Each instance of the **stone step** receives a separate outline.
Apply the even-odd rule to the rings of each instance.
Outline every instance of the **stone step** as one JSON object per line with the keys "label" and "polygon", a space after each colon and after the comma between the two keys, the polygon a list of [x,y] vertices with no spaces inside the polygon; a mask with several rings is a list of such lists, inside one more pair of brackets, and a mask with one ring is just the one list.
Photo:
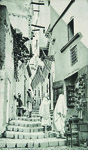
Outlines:
{"label": "stone step", "polygon": [[[11,148],[3,148],[0,150],[74,150],[68,147],[67,149],[67,146],[53,146],[55,147],[51,147],[41,148],[43,147],[38,148],[34,149],[36,148],[30,148],[32,149],[26,148],[13,148],[15,149]],[[82,148],[84,149],[80,149],[82,150],[88,150],[87,148]],[[79,150],[79,148],[75,147],[77,148],[74,148],[74,149],[75,150]]]}
{"label": "stone step", "polygon": [[56,137],[56,133],[54,132],[45,132],[47,133],[39,132],[34,133],[36,132],[20,132],[10,131],[6,131],[5,133],[5,137],[8,138],[14,139],[12,138],[17,139],[38,139],[47,138],[51,138]]}
{"label": "stone step", "polygon": [[7,131],[11,131],[24,132],[39,132],[43,131],[43,127],[30,127],[32,128],[28,127],[22,127],[18,126],[8,125],[6,129]]}
{"label": "stone step", "polygon": [[26,127],[40,127],[41,126],[41,122],[39,121],[31,121],[17,120],[11,120],[9,123],[9,125],[19,126]]}
{"label": "stone step", "polygon": [[39,112],[39,109],[34,109],[33,107],[32,111],[35,112]]}
{"label": "stone step", "polygon": [[24,117],[20,117],[16,118],[16,120],[20,120],[27,121],[40,121],[40,117],[30,117],[32,118]]}
{"label": "stone step", "polygon": [[0,148],[3,148],[0,150],[4,149],[2,150],[5,150],[5,148],[21,148],[21,149],[22,150],[22,148],[25,148],[25,149],[28,148],[45,148],[52,147],[61,146],[65,146],[66,144],[66,139],[60,139],[54,138],[40,139],[32,140],[34,139],[29,140],[31,139],[27,140],[29,139],[20,139],[22,140],[18,139],[8,139],[4,138],[6,139],[0,139]]}
{"label": "stone step", "polygon": [[33,110],[39,110],[39,106],[33,106]]}
{"label": "stone step", "polygon": [[[39,112],[32,112],[32,117],[39,117]],[[53,116],[53,112],[50,112],[50,115]]]}
{"label": "stone step", "polygon": [[37,111],[33,111],[32,114],[39,114],[39,112]]}
{"label": "stone step", "polygon": [[39,117],[39,114],[33,113],[35,114],[31,114],[31,117]]}

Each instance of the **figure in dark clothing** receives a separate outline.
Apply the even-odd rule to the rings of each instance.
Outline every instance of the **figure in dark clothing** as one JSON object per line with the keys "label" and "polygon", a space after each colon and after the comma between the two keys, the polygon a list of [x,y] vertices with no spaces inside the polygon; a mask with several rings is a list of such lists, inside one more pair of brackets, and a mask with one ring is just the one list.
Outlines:
{"label": "figure in dark clothing", "polygon": [[23,112],[23,109],[21,108],[23,105],[21,98],[21,94],[19,92],[18,94],[18,99],[14,94],[14,97],[17,101],[18,102],[17,107],[17,116],[22,116]]}
{"label": "figure in dark clothing", "polygon": [[16,107],[21,107],[23,104],[21,98],[21,94],[18,93],[18,99],[17,97],[18,106]]}

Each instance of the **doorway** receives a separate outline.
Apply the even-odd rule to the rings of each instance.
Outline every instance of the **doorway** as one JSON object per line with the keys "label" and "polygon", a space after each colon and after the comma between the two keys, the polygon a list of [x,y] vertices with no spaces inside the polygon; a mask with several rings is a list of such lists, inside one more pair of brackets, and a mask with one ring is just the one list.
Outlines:
{"label": "doorway", "polygon": [[57,102],[58,97],[60,93],[61,89],[63,89],[63,81],[57,81],[53,83],[53,107],[54,109]]}

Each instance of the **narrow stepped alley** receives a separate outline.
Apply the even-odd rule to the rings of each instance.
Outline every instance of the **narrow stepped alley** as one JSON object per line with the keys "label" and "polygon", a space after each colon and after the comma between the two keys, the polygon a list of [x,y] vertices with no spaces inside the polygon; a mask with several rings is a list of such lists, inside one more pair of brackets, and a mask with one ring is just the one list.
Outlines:
{"label": "narrow stepped alley", "polygon": [[40,118],[38,114],[38,111],[33,111],[31,118],[25,117],[19,117],[14,120],[11,120],[8,124],[6,128],[6,130],[3,137],[0,140],[0,150],[10,150],[14,149],[19,150],[26,150],[35,149],[33,150],[39,149],[43,150],[44,149],[54,148],[60,146],[65,146],[66,144],[66,139],[61,139],[56,137],[56,133],[51,130],[52,131],[48,131],[44,132],[43,129],[43,127],[41,125]]}

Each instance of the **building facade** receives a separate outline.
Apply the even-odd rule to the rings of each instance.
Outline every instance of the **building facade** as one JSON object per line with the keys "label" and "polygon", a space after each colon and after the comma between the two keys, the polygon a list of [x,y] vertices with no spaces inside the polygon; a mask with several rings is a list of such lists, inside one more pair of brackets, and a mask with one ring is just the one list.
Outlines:
{"label": "building facade", "polygon": [[[44,64],[44,66],[42,70],[43,81],[45,82],[41,82],[39,79],[39,85],[41,83],[41,93],[43,93],[42,91],[46,92],[43,87],[47,87],[42,84],[46,84],[47,80],[46,78],[50,77],[50,86],[51,84],[50,88],[48,83],[48,89],[51,101],[52,109],[54,109],[59,93],[59,89],[62,88],[64,89],[64,93],[66,101],[67,110],[67,117],[70,118],[68,117],[75,115],[79,115],[81,118],[83,114],[84,121],[85,119],[86,121],[88,112],[88,108],[85,107],[87,103],[87,81],[84,82],[86,89],[83,91],[85,91],[84,96],[78,96],[82,88],[79,83],[79,89],[81,89],[77,91],[77,86],[79,82],[80,78],[84,76],[83,74],[85,74],[85,77],[87,80],[87,67],[88,63],[87,60],[88,50],[86,42],[86,35],[83,31],[83,29],[79,24],[80,20],[82,23],[82,19],[86,19],[86,15],[85,17],[80,19],[80,14],[76,12],[77,11],[77,7],[80,6],[80,9],[83,5],[83,12],[86,7],[86,2],[81,1],[83,2],[82,3],[75,1],[72,5],[64,15],[59,19],[60,15],[64,10],[65,8],[69,3],[69,2],[64,3],[60,1],[56,2],[58,4],[62,4],[64,6],[62,11],[60,8],[61,12],[56,9],[57,8],[54,4],[52,0],[51,1],[51,5],[49,6],[50,10],[49,15],[50,13],[50,17],[47,29],[43,38],[39,37],[42,39],[46,37],[47,44],[44,44],[44,45],[40,43],[40,57]],[[81,103],[81,105],[85,105],[82,108],[86,110],[85,112],[79,111],[78,113],[78,109],[76,107],[78,104],[79,99],[86,101]],[[60,20],[58,22],[54,27],[52,31],[51,30],[56,20]],[[87,31],[87,23],[86,26],[85,25],[85,21],[83,27],[84,25]],[[69,88],[72,88],[73,92],[72,94]],[[50,62],[50,67],[49,71],[48,66]],[[69,92],[71,96],[73,93],[73,97],[69,96]],[[77,112],[77,114],[75,114],[75,113],[75,108]],[[39,86],[36,90],[38,91]],[[44,70],[46,70],[44,75]],[[37,81],[37,79],[35,76],[34,79],[35,77]],[[75,8],[76,11],[74,11]],[[85,73],[81,73],[84,72],[86,72]],[[86,71],[81,71],[84,70]],[[36,86],[37,88],[37,83]]]}
{"label": "building facade", "polygon": [[11,113],[13,110],[13,91],[15,90],[15,86],[14,71],[14,64],[13,47],[13,37],[11,29],[10,24],[9,18],[7,10],[5,6],[1,6],[0,4],[0,15],[1,13],[0,18],[1,19],[0,26],[0,51],[1,55],[0,58],[1,56],[0,62],[1,66],[0,67],[0,114],[1,118],[0,125],[0,129],[5,126],[6,122],[8,122],[9,118],[11,118],[13,114]]}
{"label": "building facade", "polygon": [[[23,104],[25,107],[27,104],[27,90],[31,87],[30,83],[31,71],[30,67],[29,62],[32,56],[32,52],[31,41],[29,43],[29,28],[26,29],[26,34],[23,32],[22,34],[22,28],[20,29],[16,24],[14,27],[13,22],[11,25],[11,21],[13,21],[9,19],[9,10],[7,12],[7,7],[0,2],[1,3],[0,8],[0,21],[1,19],[0,26],[0,58],[1,56],[0,63],[0,106],[0,113],[1,117],[0,126],[0,133],[3,132],[4,129],[6,124],[11,119],[15,118],[16,116],[16,109],[17,102],[13,95],[18,96],[18,93],[20,93]],[[27,22],[25,23],[27,26],[27,28],[29,23],[27,19]],[[19,18],[21,19],[22,22],[23,20],[23,18]],[[15,16],[13,14],[13,20]],[[16,17],[19,17],[17,15],[16,13]],[[28,37],[26,36],[25,38],[25,35],[28,35]],[[10,3],[13,4],[13,3],[14,2]],[[27,18],[28,20],[28,15]]]}
{"label": "building facade", "polygon": [[[87,71],[88,63],[87,59],[88,55],[88,49],[87,45],[84,41],[84,40],[86,37],[81,27],[80,26],[80,30],[78,30],[78,22],[80,22],[80,18],[81,16],[74,11],[74,14],[73,11],[75,7],[75,10],[78,6],[80,2],[75,2],[67,12],[64,17],[60,19],[56,25],[54,27],[51,35],[49,40],[55,39],[55,42],[51,49],[49,49],[49,54],[51,54],[53,50],[53,52],[55,60],[55,78],[53,84],[53,100],[54,108],[59,94],[59,89],[62,88],[64,89],[65,99],[66,99],[67,113],[67,117],[75,116],[77,115],[83,118],[84,120],[88,120],[88,116],[87,89]],[[55,22],[60,16],[53,6],[52,4],[51,9],[51,27],[53,26]],[[80,5],[84,4],[83,7],[83,8],[87,8],[85,7],[85,3],[86,2],[80,4]],[[85,30],[87,30],[87,23],[85,27]],[[84,25],[86,21],[86,17],[85,20]],[[79,93],[83,93],[84,94],[79,94]],[[70,12],[70,17],[69,15]],[[81,20],[82,22],[82,17]],[[68,23],[67,21],[68,19]],[[77,114],[76,113],[77,110]]]}

